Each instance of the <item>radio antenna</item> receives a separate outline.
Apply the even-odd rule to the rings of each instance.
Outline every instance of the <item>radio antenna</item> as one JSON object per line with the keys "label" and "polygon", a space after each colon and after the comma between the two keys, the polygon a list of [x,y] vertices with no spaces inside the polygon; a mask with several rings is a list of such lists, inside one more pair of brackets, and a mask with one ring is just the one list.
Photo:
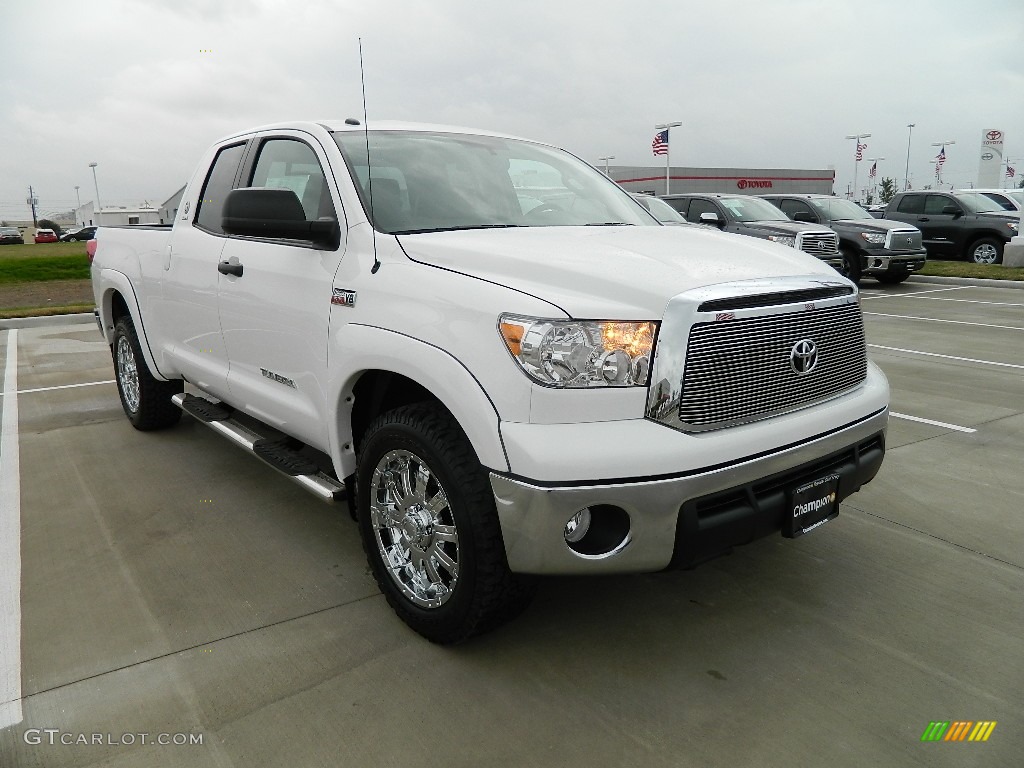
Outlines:
{"label": "radio antenna", "polygon": [[376,240],[376,229],[374,223],[372,181],[372,165],[370,159],[368,136],[365,77],[361,36],[358,41],[362,98],[363,114],[364,139],[367,161],[367,178],[370,214],[371,231],[373,248],[374,264],[371,270],[371,274],[376,274],[381,265],[377,257]]}

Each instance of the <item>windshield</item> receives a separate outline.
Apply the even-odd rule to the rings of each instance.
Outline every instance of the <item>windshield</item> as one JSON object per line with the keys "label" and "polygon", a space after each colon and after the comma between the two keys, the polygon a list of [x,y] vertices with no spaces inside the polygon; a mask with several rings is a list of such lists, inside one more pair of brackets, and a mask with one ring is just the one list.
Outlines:
{"label": "windshield", "polygon": [[830,220],[847,220],[870,219],[874,218],[860,206],[851,201],[838,198],[813,198],[808,201],[821,215]]}
{"label": "windshield", "polygon": [[[635,225],[658,226],[657,222],[640,209],[623,189],[596,170],[564,151],[520,140],[464,134],[396,131],[361,132],[343,131],[332,134],[356,179],[364,206],[376,230],[391,234],[486,228],[588,225]],[[372,174],[368,174],[366,141],[372,163]]]}
{"label": "windshield", "polygon": [[779,209],[767,201],[756,198],[743,196],[745,197],[724,197],[719,199],[720,203],[728,210],[735,220],[742,221],[789,221],[788,217]]}
{"label": "windshield", "polygon": [[635,195],[635,198],[655,216],[660,222],[664,223],[675,224],[686,223],[686,219],[676,210],[662,200],[648,195]]}
{"label": "windshield", "polygon": [[1003,208],[999,204],[982,194],[971,192],[965,192],[961,193],[955,193],[955,197],[966,207],[968,211],[975,213],[986,212],[1005,212]]}

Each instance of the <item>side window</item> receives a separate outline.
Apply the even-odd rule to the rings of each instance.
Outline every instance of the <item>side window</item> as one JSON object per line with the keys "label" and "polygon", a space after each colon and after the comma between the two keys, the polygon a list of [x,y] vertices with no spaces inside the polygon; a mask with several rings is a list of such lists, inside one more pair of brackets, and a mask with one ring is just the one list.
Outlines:
{"label": "side window", "polygon": [[941,215],[945,207],[950,206],[959,207],[954,200],[942,195],[928,195],[925,202],[924,211],[925,215]]}
{"label": "side window", "polygon": [[715,213],[720,220],[723,218],[721,214],[713,203],[709,201],[701,199],[692,199],[690,204],[689,211],[686,217],[689,222],[700,223],[700,216],[704,213]]}
{"label": "side window", "polygon": [[1011,211],[1015,211],[1016,209],[1011,201],[1003,195],[996,193],[981,193],[998,204],[1005,210]]}
{"label": "side window", "polygon": [[292,189],[301,202],[307,220],[312,221],[322,218],[337,218],[325,176],[316,155],[310,146],[301,141],[290,139],[271,139],[264,142],[260,149],[250,186]]}
{"label": "side window", "polygon": [[900,200],[897,211],[901,213],[920,214],[924,212],[924,195],[906,195]]}
{"label": "side window", "polygon": [[222,213],[225,198],[232,188],[234,180],[245,145],[238,144],[221,149],[216,156],[201,193],[195,221],[198,226],[210,232],[222,234]]}
{"label": "side window", "polygon": [[797,212],[802,213],[813,214],[809,206],[799,201],[786,199],[776,203],[787,216],[792,219]]}
{"label": "side window", "polygon": [[685,216],[689,200],[685,198],[680,199],[668,199],[664,201],[675,210]]}

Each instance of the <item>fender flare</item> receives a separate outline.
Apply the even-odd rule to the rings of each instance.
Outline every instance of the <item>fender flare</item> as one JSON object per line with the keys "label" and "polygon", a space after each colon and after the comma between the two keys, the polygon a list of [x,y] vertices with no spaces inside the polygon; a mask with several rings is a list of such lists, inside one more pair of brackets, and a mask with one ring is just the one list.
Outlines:
{"label": "fender flare", "polygon": [[112,301],[114,292],[119,293],[126,303],[139,339],[142,353],[147,366],[153,377],[164,382],[170,380],[160,372],[157,366],[146,331],[137,297],[129,277],[123,273],[109,268],[102,268],[99,273],[99,283],[102,291],[99,309],[103,336],[109,346],[113,343]]}
{"label": "fender flare", "polygon": [[334,404],[334,417],[327,426],[332,460],[339,477],[347,477],[355,472],[356,460],[352,430],[352,411],[359,406],[353,401],[352,392],[361,375],[368,371],[386,371],[406,377],[426,389],[451,412],[467,436],[483,466],[500,471],[508,471],[508,462],[499,428],[499,414],[490,398],[477,379],[454,355],[434,345],[404,334],[374,326],[349,324],[342,327],[330,350],[330,356],[339,362],[333,369],[328,386],[328,403]]}

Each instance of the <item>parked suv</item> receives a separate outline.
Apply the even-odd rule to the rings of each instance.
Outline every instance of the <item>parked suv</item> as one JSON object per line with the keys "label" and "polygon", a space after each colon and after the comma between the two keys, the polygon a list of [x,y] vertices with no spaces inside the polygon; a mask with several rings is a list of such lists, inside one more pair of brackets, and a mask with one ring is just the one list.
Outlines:
{"label": "parked suv", "polygon": [[793,220],[825,225],[837,233],[844,262],[843,271],[855,284],[863,276],[870,276],[885,284],[900,284],[913,272],[924,267],[927,253],[922,244],[922,234],[919,229],[898,222],[881,220],[851,201],[832,196],[817,194],[769,194],[759,196],[774,204]]}
{"label": "parked suv", "polygon": [[971,189],[957,190],[958,192],[979,193],[989,198],[995,202],[1004,210],[1012,212],[1020,211],[1024,206],[1024,190],[1020,189],[987,189],[975,188]]}
{"label": "parked suv", "polygon": [[908,222],[922,230],[924,244],[930,257],[965,258],[976,263],[985,264],[1001,263],[1005,244],[1018,232],[1019,215],[1007,212],[997,203],[978,192],[914,191],[899,193],[891,200],[884,215],[885,219]]}
{"label": "parked suv", "polygon": [[766,239],[804,251],[817,257],[840,271],[844,266],[838,247],[838,238],[835,232],[819,224],[790,221],[783,212],[767,201],[747,195],[705,194],[689,193],[661,197],[689,222],[715,226],[724,231]]}

